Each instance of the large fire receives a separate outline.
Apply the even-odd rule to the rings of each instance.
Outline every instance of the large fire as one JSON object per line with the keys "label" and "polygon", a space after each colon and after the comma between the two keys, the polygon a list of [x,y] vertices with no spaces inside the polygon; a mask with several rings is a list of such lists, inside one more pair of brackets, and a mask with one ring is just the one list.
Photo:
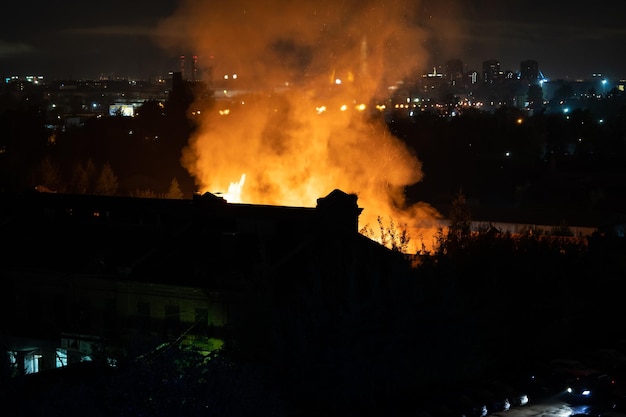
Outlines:
{"label": "large fire", "polygon": [[199,51],[198,65],[216,86],[217,106],[201,113],[197,131],[182,155],[182,163],[196,179],[199,191],[221,194],[230,202],[295,206],[315,206],[317,199],[336,189],[357,194],[362,211],[359,227],[379,232],[379,220],[392,227],[406,228],[411,239],[407,252],[431,248],[440,215],[426,203],[406,206],[403,188],[422,180],[421,161],[390,133],[374,106],[377,98],[386,97],[388,88],[416,68],[426,55],[419,45],[425,35],[415,22],[417,9],[413,1],[369,1],[365,0],[298,2],[275,0],[260,2],[240,0],[228,1],[189,0],[161,26],[162,41],[172,49],[183,48]]}

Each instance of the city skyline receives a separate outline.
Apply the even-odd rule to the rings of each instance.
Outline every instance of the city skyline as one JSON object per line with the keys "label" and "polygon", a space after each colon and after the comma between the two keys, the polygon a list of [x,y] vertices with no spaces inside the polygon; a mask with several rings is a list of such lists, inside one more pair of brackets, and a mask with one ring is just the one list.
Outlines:
{"label": "city skyline", "polygon": [[[244,0],[226,3],[205,1],[188,2],[171,0],[155,3],[142,0],[130,3],[108,2],[107,7],[88,5],[72,0],[60,7],[44,2],[12,3],[4,7],[4,15],[9,17],[0,30],[0,74],[4,77],[14,75],[42,75],[47,79],[94,79],[103,75],[124,78],[150,78],[178,70],[180,54],[197,54],[201,65],[208,66],[250,39],[246,33],[257,34],[276,23],[280,30],[288,18],[302,26],[311,19],[322,29],[331,23],[345,26],[352,17],[362,12],[366,2],[346,2],[342,13],[328,1],[308,2],[286,8],[279,0],[260,5]],[[385,3],[384,8],[374,2],[380,20],[387,18],[380,12],[394,7],[404,14],[402,23],[414,31],[411,35],[414,47],[412,60],[424,68],[445,64],[448,59],[462,59],[466,70],[481,70],[483,60],[499,60],[502,70],[518,70],[521,61],[531,59],[537,61],[543,74],[550,79],[570,79],[587,78],[597,72],[612,78],[626,78],[626,60],[620,49],[626,37],[621,19],[626,11],[626,3],[574,7],[563,1],[533,4],[499,3],[489,0],[468,2],[454,1],[420,4],[399,0]],[[295,28],[285,27],[283,32],[273,31],[272,47],[279,43],[284,49],[299,48],[297,57],[302,58],[302,43],[320,41],[304,36],[292,42],[285,39]],[[374,17],[354,26],[368,35],[369,43],[380,28],[367,26],[383,24]],[[358,33],[337,31],[336,49]],[[231,33],[231,42],[219,37]],[[290,57],[286,65],[294,65],[294,58]],[[223,21],[224,27],[216,28]],[[236,66],[230,55],[231,65]]]}

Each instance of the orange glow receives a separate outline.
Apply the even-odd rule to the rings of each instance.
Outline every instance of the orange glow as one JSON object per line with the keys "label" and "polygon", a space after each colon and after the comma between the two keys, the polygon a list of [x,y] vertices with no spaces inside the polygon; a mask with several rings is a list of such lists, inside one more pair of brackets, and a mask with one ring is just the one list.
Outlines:
{"label": "orange glow", "polygon": [[[409,17],[419,18],[419,2],[404,0],[375,1],[363,0],[334,1],[326,0],[295,2],[280,0],[261,2],[242,0],[223,2],[189,0],[158,29],[164,47],[198,51],[198,66],[207,74],[237,74],[237,89],[245,92],[246,105],[218,112],[204,111],[197,119],[198,127],[182,156],[182,163],[194,177],[199,191],[224,195],[228,202],[314,207],[318,199],[335,189],[357,194],[359,206],[364,209],[360,217],[360,228],[379,229],[377,219],[391,220],[398,227],[407,227],[412,243],[409,252],[431,247],[441,216],[426,202],[407,207],[403,188],[422,180],[421,162],[402,142],[390,134],[376,107],[364,104],[386,95],[389,89],[428,58],[422,46],[427,33]],[[228,91],[223,91],[224,100],[228,100]],[[203,62],[202,55],[213,57]]]}

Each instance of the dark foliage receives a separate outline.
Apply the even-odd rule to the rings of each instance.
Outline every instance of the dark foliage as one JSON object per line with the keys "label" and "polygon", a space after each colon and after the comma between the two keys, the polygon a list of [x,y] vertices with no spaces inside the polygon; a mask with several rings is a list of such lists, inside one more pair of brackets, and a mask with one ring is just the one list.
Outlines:
{"label": "dark foliage", "polygon": [[185,349],[174,346],[166,346],[147,357],[142,357],[119,368],[111,368],[95,362],[87,362],[23,377],[0,394],[4,409],[16,416],[59,416],[78,415],[101,416],[204,416],[285,416],[285,408],[275,389],[271,378],[262,374],[261,370],[242,364],[233,364],[218,354],[206,357],[191,349]]}

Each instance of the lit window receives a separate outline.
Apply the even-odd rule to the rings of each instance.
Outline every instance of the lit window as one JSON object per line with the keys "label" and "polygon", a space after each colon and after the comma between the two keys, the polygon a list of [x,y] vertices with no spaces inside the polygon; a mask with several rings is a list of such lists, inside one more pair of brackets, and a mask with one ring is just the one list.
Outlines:
{"label": "lit window", "polygon": [[58,368],[62,367],[67,366],[67,350],[62,348],[58,348],[60,349],[56,349],[56,359],[55,366]]}

